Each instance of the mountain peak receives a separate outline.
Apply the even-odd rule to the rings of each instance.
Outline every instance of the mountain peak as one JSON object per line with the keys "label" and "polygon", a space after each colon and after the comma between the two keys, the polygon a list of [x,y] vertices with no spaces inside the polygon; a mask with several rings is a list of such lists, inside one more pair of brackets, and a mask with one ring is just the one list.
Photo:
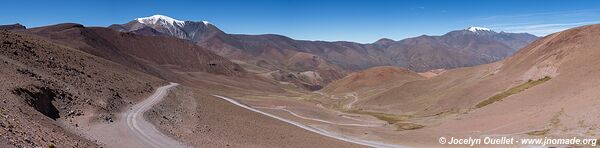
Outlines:
{"label": "mountain peak", "polygon": [[384,45],[388,45],[396,41],[393,40],[388,38],[382,38],[373,43],[375,44]]}
{"label": "mountain peak", "polygon": [[[182,26],[186,23],[183,21],[177,20],[167,16],[157,14],[152,16],[140,18],[134,19],[140,23],[145,24],[151,24],[166,23],[170,25],[174,25],[176,24],[180,26]],[[206,21],[205,25],[207,23]]]}
{"label": "mountain peak", "polygon": [[482,27],[470,27],[467,29],[465,29],[472,32],[483,31],[491,31],[491,29]]}

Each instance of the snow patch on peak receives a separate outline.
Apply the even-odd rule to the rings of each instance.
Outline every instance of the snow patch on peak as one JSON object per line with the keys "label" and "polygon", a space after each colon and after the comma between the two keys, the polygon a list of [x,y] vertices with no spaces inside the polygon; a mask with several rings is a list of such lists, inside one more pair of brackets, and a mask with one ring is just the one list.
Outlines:
{"label": "snow patch on peak", "polygon": [[141,18],[137,18],[136,21],[143,24],[153,24],[162,23],[166,23],[170,25],[174,25],[176,24],[180,26],[182,26],[186,23],[184,21],[180,21],[167,16],[161,15],[153,15],[153,16]]}
{"label": "snow patch on peak", "polygon": [[466,30],[473,32],[482,31],[491,31],[491,29],[482,27],[470,27]]}
{"label": "snow patch on peak", "polygon": [[206,25],[210,24],[210,22],[206,21],[201,21]]}

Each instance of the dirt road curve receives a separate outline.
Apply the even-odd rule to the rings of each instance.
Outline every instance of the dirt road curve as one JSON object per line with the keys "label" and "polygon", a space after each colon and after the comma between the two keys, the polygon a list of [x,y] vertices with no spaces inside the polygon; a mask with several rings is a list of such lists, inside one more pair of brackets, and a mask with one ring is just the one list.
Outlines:
{"label": "dirt road curve", "polygon": [[346,136],[317,128],[316,128],[309,126],[293,121],[276,116],[259,110],[240,103],[232,99],[225,97],[217,95],[212,95],[214,96],[221,99],[225,100],[233,104],[252,111],[271,117],[276,119],[293,125],[306,130],[325,136],[344,141],[362,145],[373,147],[383,148],[383,147],[387,148],[389,147],[394,148],[405,147],[407,146],[396,145],[384,143],[373,141],[364,140]]}
{"label": "dirt road curve", "polygon": [[[136,140],[140,147],[168,148],[189,147],[178,141],[163,134],[159,131],[150,123],[143,118],[143,113],[162,100],[167,94],[169,89],[174,87],[178,85],[177,83],[171,83],[171,84],[164,86],[158,88],[154,94],[143,101],[133,106],[129,111],[125,112],[123,117],[126,117],[126,121],[128,132],[132,134],[135,137],[131,140]],[[131,146],[124,146],[126,147],[132,147]]]}
{"label": "dirt road curve", "polygon": [[367,127],[379,127],[386,126],[383,124],[364,124],[346,123],[338,123],[330,121],[314,118],[313,118],[302,116],[291,111],[285,108],[287,107],[283,106],[279,106],[277,107],[253,107],[255,108],[262,109],[279,110],[287,112],[292,115],[294,116],[302,119],[315,121],[324,123],[337,125],[344,126],[350,126]]}

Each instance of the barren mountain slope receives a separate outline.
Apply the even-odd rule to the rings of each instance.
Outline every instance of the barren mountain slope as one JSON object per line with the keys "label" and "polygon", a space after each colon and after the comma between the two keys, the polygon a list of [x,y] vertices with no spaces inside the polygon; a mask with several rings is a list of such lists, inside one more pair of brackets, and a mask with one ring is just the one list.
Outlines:
{"label": "barren mountain slope", "polygon": [[407,82],[420,80],[425,78],[416,73],[406,69],[397,67],[389,66],[381,66],[377,67],[370,68],[366,70],[352,73],[341,79],[335,81],[329,84],[324,88],[320,91],[331,94],[340,93],[350,93],[359,91],[364,88],[369,89],[376,88],[388,87],[392,87],[396,85],[400,85]]}
{"label": "barren mountain slope", "polygon": [[[393,101],[415,101],[416,104],[406,105],[415,108],[426,109],[430,113],[437,111],[441,112],[455,108],[468,108],[468,106],[479,103],[481,100],[493,95],[496,92],[501,92],[513,86],[521,84],[530,80],[536,80],[546,77],[544,76],[554,77],[558,74],[558,70],[565,59],[566,52],[579,52],[575,48],[568,51],[562,50],[554,50],[557,48],[565,48],[562,46],[568,46],[572,48],[583,46],[577,44],[582,41],[574,41],[572,43],[561,41],[568,37],[559,36],[563,34],[571,33],[580,29],[575,29],[562,33],[558,33],[551,35],[533,43],[520,51],[513,56],[499,62],[468,68],[461,68],[448,71],[436,77],[430,79],[408,83],[402,86],[393,89],[386,93],[374,97],[373,103],[383,103]],[[462,101],[449,101],[459,97]],[[430,106],[430,102],[440,106]],[[427,109],[423,106],[428,106],[434,110]],[[398,96],[391,100],[389,96]],[[416,105],[423,102],[422,106]],[[591,33],[594,29],[589,29]],[[581,66],[587,65],[583,63]]]}
{"label": "barren mountain slope", "polygon": [[[398,115],[406,115],[410,117],[404,121],[424,125],[425,127],[404,136],[424,136],[432,138],[446,134],[465,136],[470,135],[496,135],[531,136],[541,135],[550,136],[571,136],[588,137],[598,133],[595,129],[599,126],[598,106],[600,102],[597,98],[600,84],[600,59],[596,58],[600,55],[600,25],[592,25],[571,29],[550,35],[531,44],[505,60],[480,66],[450,70],[430,79],[414,81],[369,98],[360,98],[365,100],[354,105],[357,110],[391,113]],[[436,133],[431,135],[423,135],[427,133]]]}
{"label": "barren mountain slope", "polygon": [[139,35],[132,33],[118,32],[110,29],[98,27],[87,27],[77,24],[59,24],[57,25],[49,26],[30,29],[18,32],[36,35],[49,40],[105,58],[123,65],[173,82],[177,82],[185,85],[203,88],[228,89],[240,89],[260,91],[282,91],[272,80],[265,79],[254,75],[248,75],[246,71],[238,65],[210,51],[184,40],[166,36],[151,36]]}
{"label": "barren mountain slope", "polygon": [[0,79],[1,87],[0,91],[2,102],[0,102],[1,145],[23,147],[46,147],[53,145],[60,147],[95,147],[95,143],[71,133],[69,129],[76,129],[78,125],[70,121],[83,115],[91,117],[92,122],[100,122],[109,123],[113,118],[114,113],[119,112],[123,107],[144,97],[152,92],[155,86],[161,85],[165,82],[149,75],[133,71],[128,68],[106,60],[80,51],[43,40],[39,40],[28,36],[4,31],[0,31]]}
{"label": "barren mountain slope", "polygon": [[23,32],[37,35],[66,45],[119,63],[136,69],[142,71],[163,77],[169,77],[167,69],[172,69],[187,72],[204,72],[234,76],[243,75],[244,71],[239,65],[235,64],[228,60],[196,45],[187,41],[171,37],[159,36],[147,36],[118,32],[111,29],[98,27],[87,27],[77,24],[60,24],[56,25],[29,29]]}
{"label": "barren mountain slope", "polygon": [[[534,42],[507,59],[489,64],[449,70],[431,78],[412,81],[384,89],[382,93],[373,93],[382,89],[378,87],[360,87],[358,91],[341,95],[325,91],[316,102],[335,110],[358,117],[371,116],[392,125],[396,130],[372,128],[377,134],[371,136],[384,139],[387,141],[421,147],[426,146],[439,145],[437,139],[450,136],[460,138],[492,136],[491,137],[507,136],[511,137],[592,138],[599,134],[600,121],[599,110],[600,101],[596,96],[600,95],[600,59],[596,58],[600,55],[600,25],[590,25],[571,29],[550,35]],[[343,129],[353,131],[352,127]]]}

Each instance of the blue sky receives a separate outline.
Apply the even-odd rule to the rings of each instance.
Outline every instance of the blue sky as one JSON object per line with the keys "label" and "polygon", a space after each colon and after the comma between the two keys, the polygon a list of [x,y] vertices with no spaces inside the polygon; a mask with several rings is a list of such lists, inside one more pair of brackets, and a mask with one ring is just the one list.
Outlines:
{"label": "blue sky", "polygon": [[219,0],[201,1],[136,0],[76,1],[42,1],[20,0],[18,1],[4,1],[0,10],[0,24],[20,23],[30,27],[34,27],[66,22],[74,22],[83,24],[87,26],[106,26],[116,23],[125,23],[139,17],[144,17],[156,14],[166,15],[180,20],[209,21],[228,33],[243,34],[280,34],[297,39],[335,41],[339,40],[369,43],[385,37],[397,40],[422,35],[440,35],[453,30],[463,29],[469,26],[478,26],[490,28],[497,31],[518,32],[529,32],[539,36],[577,26],[600,23],[600,1],[586,0],[569,1],[547,0],[486,0],[472,1],[446,0],[432,1],[422,0],[418,1],[396,0],[288,0],[243,0],[237,1]]}

